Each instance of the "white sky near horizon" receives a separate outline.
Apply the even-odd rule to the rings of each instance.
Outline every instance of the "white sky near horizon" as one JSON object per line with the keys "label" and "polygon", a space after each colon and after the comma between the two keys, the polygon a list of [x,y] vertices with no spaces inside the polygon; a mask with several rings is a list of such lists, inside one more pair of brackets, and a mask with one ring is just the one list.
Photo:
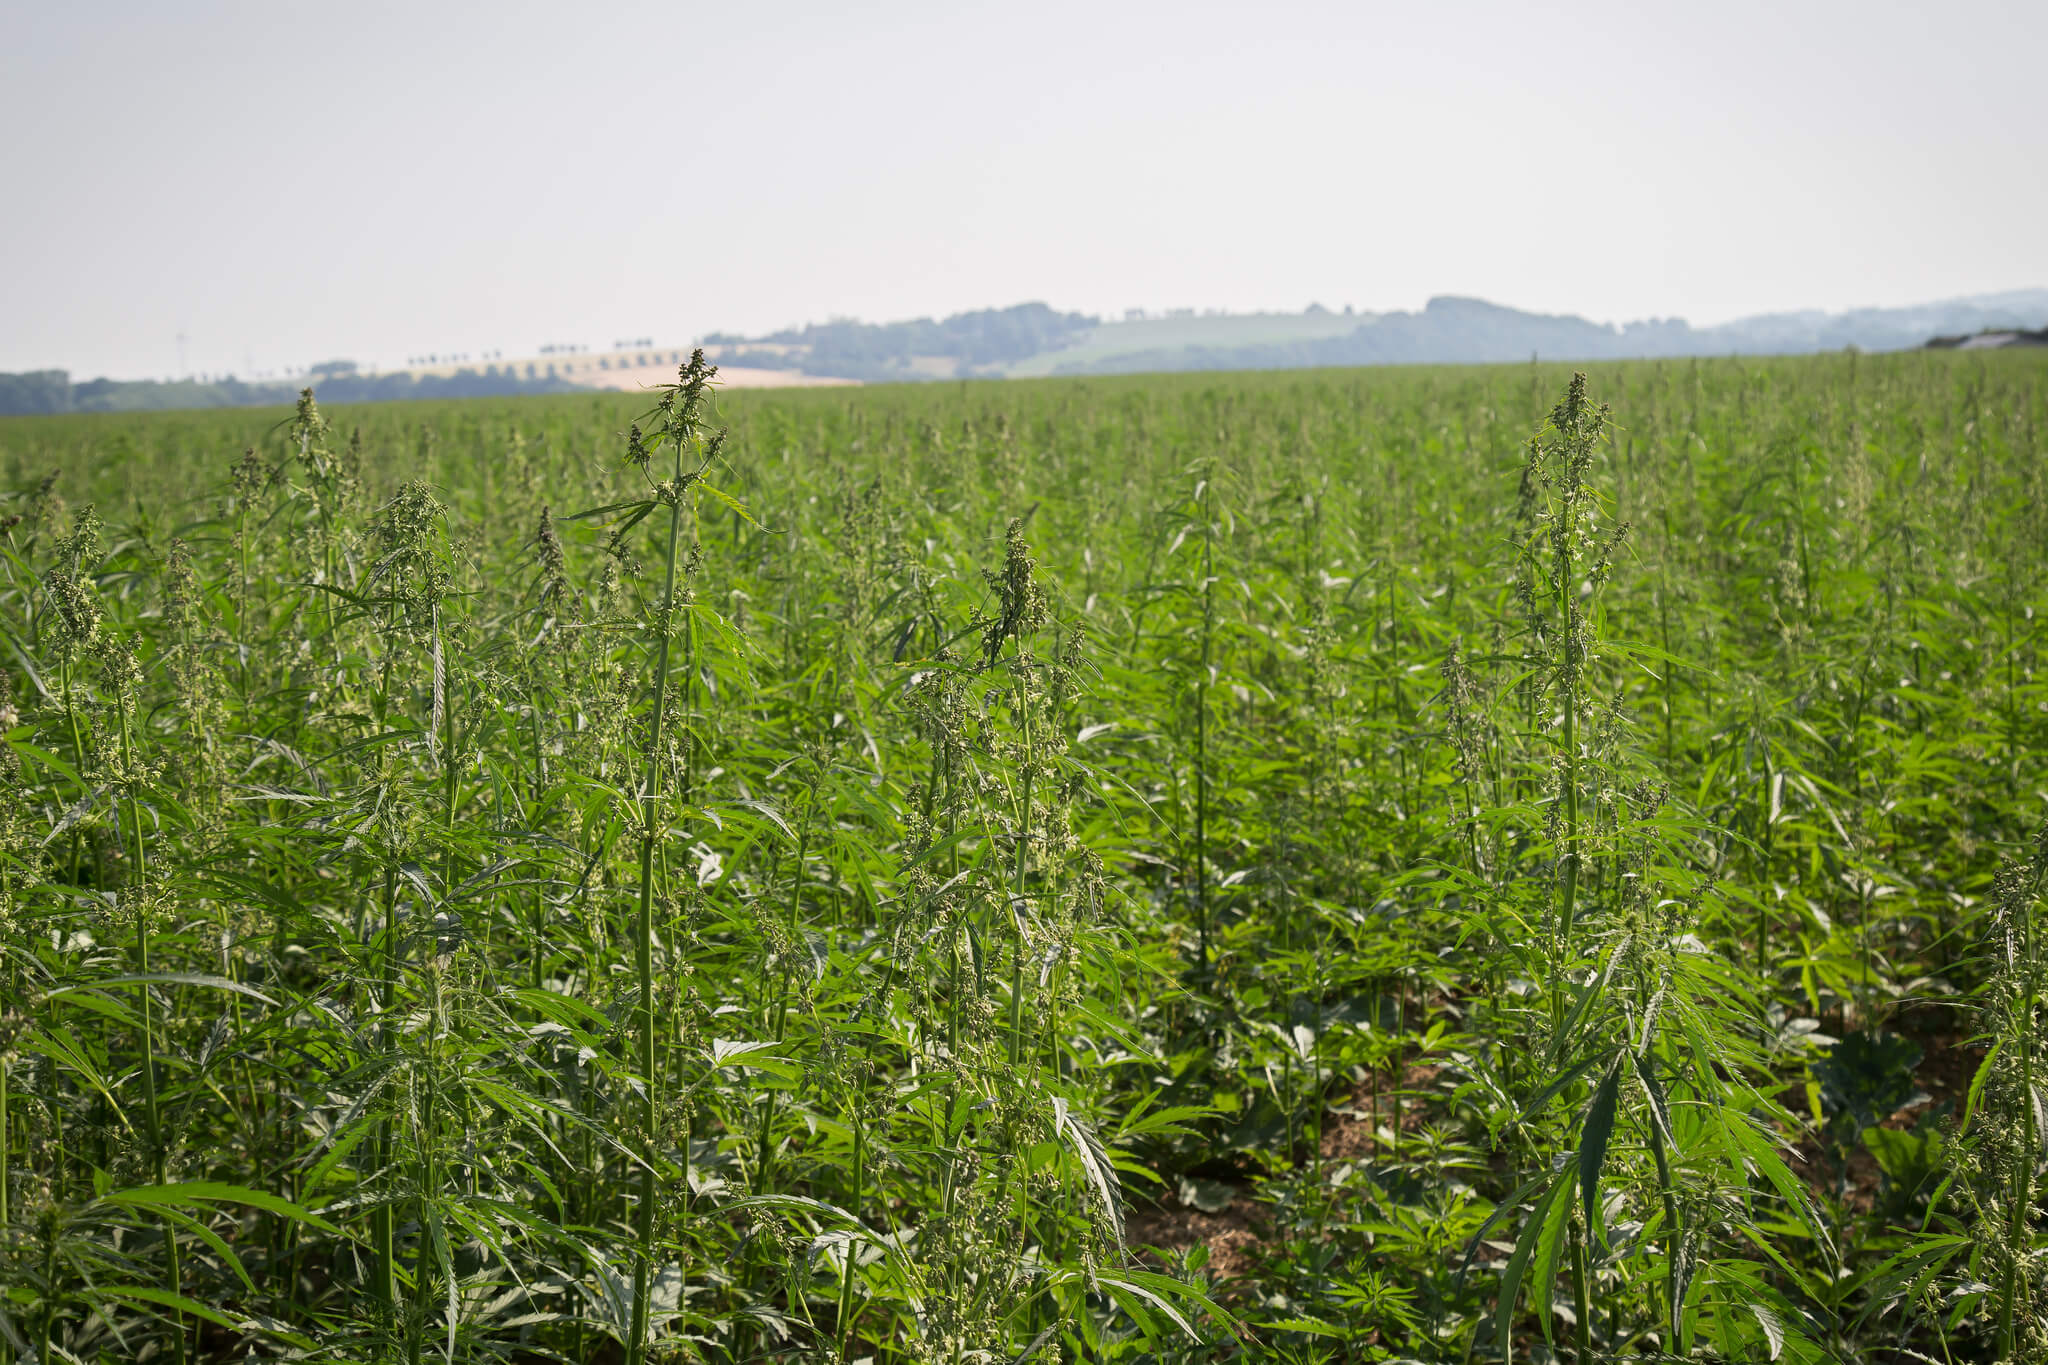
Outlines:
{"label": "white sky near horizon", "polygon": [[1764,311],[1905,304],[2048,283],[2048,122],[2037,107],[2048,51],[2048,3],[1924,3],[1510,4],[1177,3],[604,5],[6,1],[0,22],[0,371],[65,367],[77,378],[165,376],[192,373],[283,371],[337,356],[391,367],[424,352],[531,354],[543,343],[750,333],[842,315],[882,321],[1041,299],[1061,309],[1414,309],[1441,292],[1606,321],[1681,315],[1701,325]]}

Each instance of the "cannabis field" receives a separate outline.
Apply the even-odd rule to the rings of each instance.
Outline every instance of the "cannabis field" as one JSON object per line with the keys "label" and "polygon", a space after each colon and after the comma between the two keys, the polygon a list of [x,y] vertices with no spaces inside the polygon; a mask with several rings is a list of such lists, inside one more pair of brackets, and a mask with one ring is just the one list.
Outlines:
{"label": "cannabis field", "polygon": [[408,1361],[1975,1361],[2048,1359],[2048,1009],[2048,363],[1982,354],[1313,372],[728,394],[694,364],[662,393],[0,421],[0,1362]]}

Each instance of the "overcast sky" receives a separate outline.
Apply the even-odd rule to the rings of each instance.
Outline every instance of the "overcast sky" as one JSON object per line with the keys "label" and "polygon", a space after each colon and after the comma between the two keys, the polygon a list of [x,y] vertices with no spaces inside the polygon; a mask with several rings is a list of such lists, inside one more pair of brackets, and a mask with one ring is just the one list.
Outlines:
{"label": "overcast sky", "polygon": [[211,3],[9,0],[0,13],[0,370],[64,366],[78,377],[159,375],[194,372],[277,370],[338,356],[391,365],[412,354],[689,337],[847,316],[885,320],[1033,300],[1119,316],[1126,307],[1412,309],[1441,292],[1610,321],[1677,314],[1702,324],[1766,310],[1892,304],[2048,284],[2048,3],[1642,4],[1585,5],[1358,3],[673,4]]}

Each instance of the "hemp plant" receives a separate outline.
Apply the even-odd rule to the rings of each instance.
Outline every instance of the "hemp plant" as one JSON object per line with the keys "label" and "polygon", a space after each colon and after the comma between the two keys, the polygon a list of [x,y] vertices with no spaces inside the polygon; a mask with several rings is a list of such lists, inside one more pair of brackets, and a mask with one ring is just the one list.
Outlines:
{"label": "hemp plant", "polygon": [[[1753,1036],[1753,974],[1702,940],[1713,895],[1709,830],[1674,804],[1633,734],[1626,686],[1612,684],[1607,660],[1639,650],[1602,632],[1599,602],[1627,527],[1604,528],[1605,503],[1593,473],[1608,421],[1577,374],[1529,449],[1522,476],[1514,596],[1524,633],[1520,697],[1536,728],[1523,737],[1539,801],[1493,815],[1522,825],[1520,866],[1488,879],[1471,844],[1468,886],[1491,902],[1497,942],[1536,944],[1518,955],[1545,1008],[1524,1022],[1533,1075],[1518,1070],[1505,1050],[1496,1082],[1519,1112],[1507,1133],[1528,1178],[1488,1219],[1487,1229],[1525,1205],[1529,1210],[1505,1269],[1491,1331],[1502,1360],[1511,1356],[1515,1303],[1525,1287],[1546,1338],[1552,1331],[1552,1293],[1561,1276],[1568,1289],[1576,1361],[1655,1347],[1682,1357],[1702,1332],[1724,1351],[1748,1350],[1760,1338],[1810,1357],[1793,1303],[1755,1278],[1739,1254],[1741,1229],[1755,1226],[1751,1180],[1764,1176],[1780,1219],[1811,1226],[1810,1204],[1771,1136],[1788,1117],[1768,1095],[1765,1060]],[[1476,690],[1454,655],[1445,670],[1462,786],[1469,792],[1482,781]],[[1753,1312],[1730,1314],[1728,1288],[1742,1282]],[[1649,1283],[1662,1286],[1654,1305],[1619,1297]]]}
{"label": "hemp plant", "polygon": [[[642,1365],[650,1333],[650,1288],[655,1251],[656,1182],[661,1176],[657,1140],[663,1097],[657,1054],[658,1000],[654,979],[653,950],[661,850],[669,819],[664,800],[664,780],[677,765],[667,737],[671,678],[679,626],[686,655],[694,644],[686,600],[698,560],[694,544],[685,560],[683,537],[686,524],[694,531],[697,497],[709,469],[719,461],[725,433],[709,431],[705,422],[707,399],[718,368],[707,362],[700,347],[679,370],[677,381],[662,388],[648,432],[635,423],[627,437],[627,460],[648,481],[647,496],[580,514],[585,517],[624,513],[614,540],[657,511],[666,510],[662,590],[645,621],[647,647],[652,657],[651,704],[645,727],[639,792],[639,878],[634,953],[637,1066],[642,1098],[637,1159],[639,1168],[631,1317],[627,1347],[627,1365]],[[665,453],[672,462],[667,479],[654,479],[654,460]],[[687,761],[691,715],[685,707],[683,752]],[[694,675],[694,658],[685,658],[684,675]]]}
{"label": "hemp plant", "polygon": [[1990,972],[1978,1008],[1986,1053],[1969,1090],[1970,1103],[1951,1142],[1950,1174],[1964,1221],[1960,1229],[1925,1232],[1886,1265],[1884,1302],[1918,1298],[1925,1286],[1960,1257],[1969,1272],[1950,1281],[1951,1326],[1967,1314],[1984,1314],[2000,1360],[2036,1360],[2048,1352],[2048,1252],[2040,1215],[2048,1134],[2048,1055],[2041,1042],[2048,1005],[2048,824],[2023,854],[2007,860],[1994,879],[1985,946]]}

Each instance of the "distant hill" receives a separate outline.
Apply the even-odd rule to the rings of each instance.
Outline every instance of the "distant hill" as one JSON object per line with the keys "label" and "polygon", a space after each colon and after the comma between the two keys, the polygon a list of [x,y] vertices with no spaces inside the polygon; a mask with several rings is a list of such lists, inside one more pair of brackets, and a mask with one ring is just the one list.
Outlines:
{"label": "distant hill", "polygon": [[[892,382],[939,379],[1444,363],[1519,362],[1534,356],[1553,361],[1910,349],[1934,343],[1973,349],[1994,345],[1990,337],[2031,334],[2048,327],[2048,289],[2030,289],[1905,307],[1765,314],[1698,329],[1681,319],[1655,319],[1614,326],[1575,316],[1530,313],[1472,298],[1437,296],[1418,312],[1342,313],[1312,305],[1301,313],[1199,314],[1190,309],[1109,320],[1054,309],[1040,302],[883,324],[838,320],[751,337],[714,333],[703,342],[711,359],[730,369],[734,386],[817,381]],[[343,362],[310,381],[329,402],[567,392],[596,387],[641,388],[669,378],[682,351],[627,348],[613,354],[548,356],[476,369],[439,366],[379,375],[361,375]],[[298,383],[73,380],[62,370],[0,375],[0,415],[283,404],[296,398]]]}
{"label": "distant hill", "polygon": [[[74,383],[66,370],[48,370],[18,374],[0,374],[0,415],[23,415],[283,405],[294,403],[302,383],[249,383],[231,378],[218,381],[120,381],[103,378]],[[306,379],[324,401],[341,403],[372,402],[417,398],[450,398],[581,391],[581,386],[556,378],[527,379],[493,366],[481,371],[466,369],[447,375],[417,376],[405,373],[368,376],[340,372]]]}
{"label": "distant hill", "polygon": [[1699,329],[1680,319],[1640,321],[1617,327],[1574,316],[1529,313],[1471,298],[1434,297],[1421,312],[1395,312],[1369,317],[1335,335],[1305,335],[1247,343],[1226,338],[1221,326],[1205,337],[1201,328],[1211,319],[1189,319],[1188,334],[1168,344],[1122,346],[1116,333],[1129,327],[1129,341],[1140,341],[1139,324],[1109,324],[1080,338],[1070,356],[1034,359],[1039,372],[1070,374],[1191,370],[1257,369],[1419,363],[1509,362],[1529,359],[1584,360],[1753,354],[1793,354],[1856,348],[1871,351],[1910,349],[1937,335],[2038,327],[2048,322],[2048,289],[1964,298],[1905,308],[1762,315]]}
{"label": "distant hill", "polygon": [[926,318],[880,325],[842,319],[752,338],[717,333],[705,338],[706,348],[722,363],[758,368],[800,370],[807,374],[877,382],[925,378],[998,377],[1031,358],[1064,349],[1078,336],[1100,326],[1098,319],[1078,313],[1059,313],[1040,301],[1003,308],[960,313],[938,321]]}
{"label": "distant hill", "polygon": [[1193,348],[1212,350],[1294,345],[1346,336],[1373,319],[1369,314],[1340,313],[1313,306],[1303,313],[1198,314],[1190,308],[1161,315],[1145,315],[1103,324],[1072,334],[1060,349],[1043,351],[1007,368],[1008,376],[1023,377],[1082,371],[1138,353],[1170,354]]}
{"label": "distant hill", "polygon": [[1418,312],[1355,314],[1312,306],[1301,313],[1199,314],[1189,310],[1105,320],[1055,311],[1041,303],[890,324],[839,321],[755,337],[719,334],[707,339],[715,360],[867,381],[1436,363],[1515,362],[1529,359],[1578,360],[1819,352],[1855,347],[1873,352],[1920,347],[1932,337],[2048,325],[2048,288],[1979,296],[1901,308],[1767,314],[1700,329],[1681,319],[1655,319],[1614,326],[1575,316],[1531,313],[1472,298],[1437,296]]}

